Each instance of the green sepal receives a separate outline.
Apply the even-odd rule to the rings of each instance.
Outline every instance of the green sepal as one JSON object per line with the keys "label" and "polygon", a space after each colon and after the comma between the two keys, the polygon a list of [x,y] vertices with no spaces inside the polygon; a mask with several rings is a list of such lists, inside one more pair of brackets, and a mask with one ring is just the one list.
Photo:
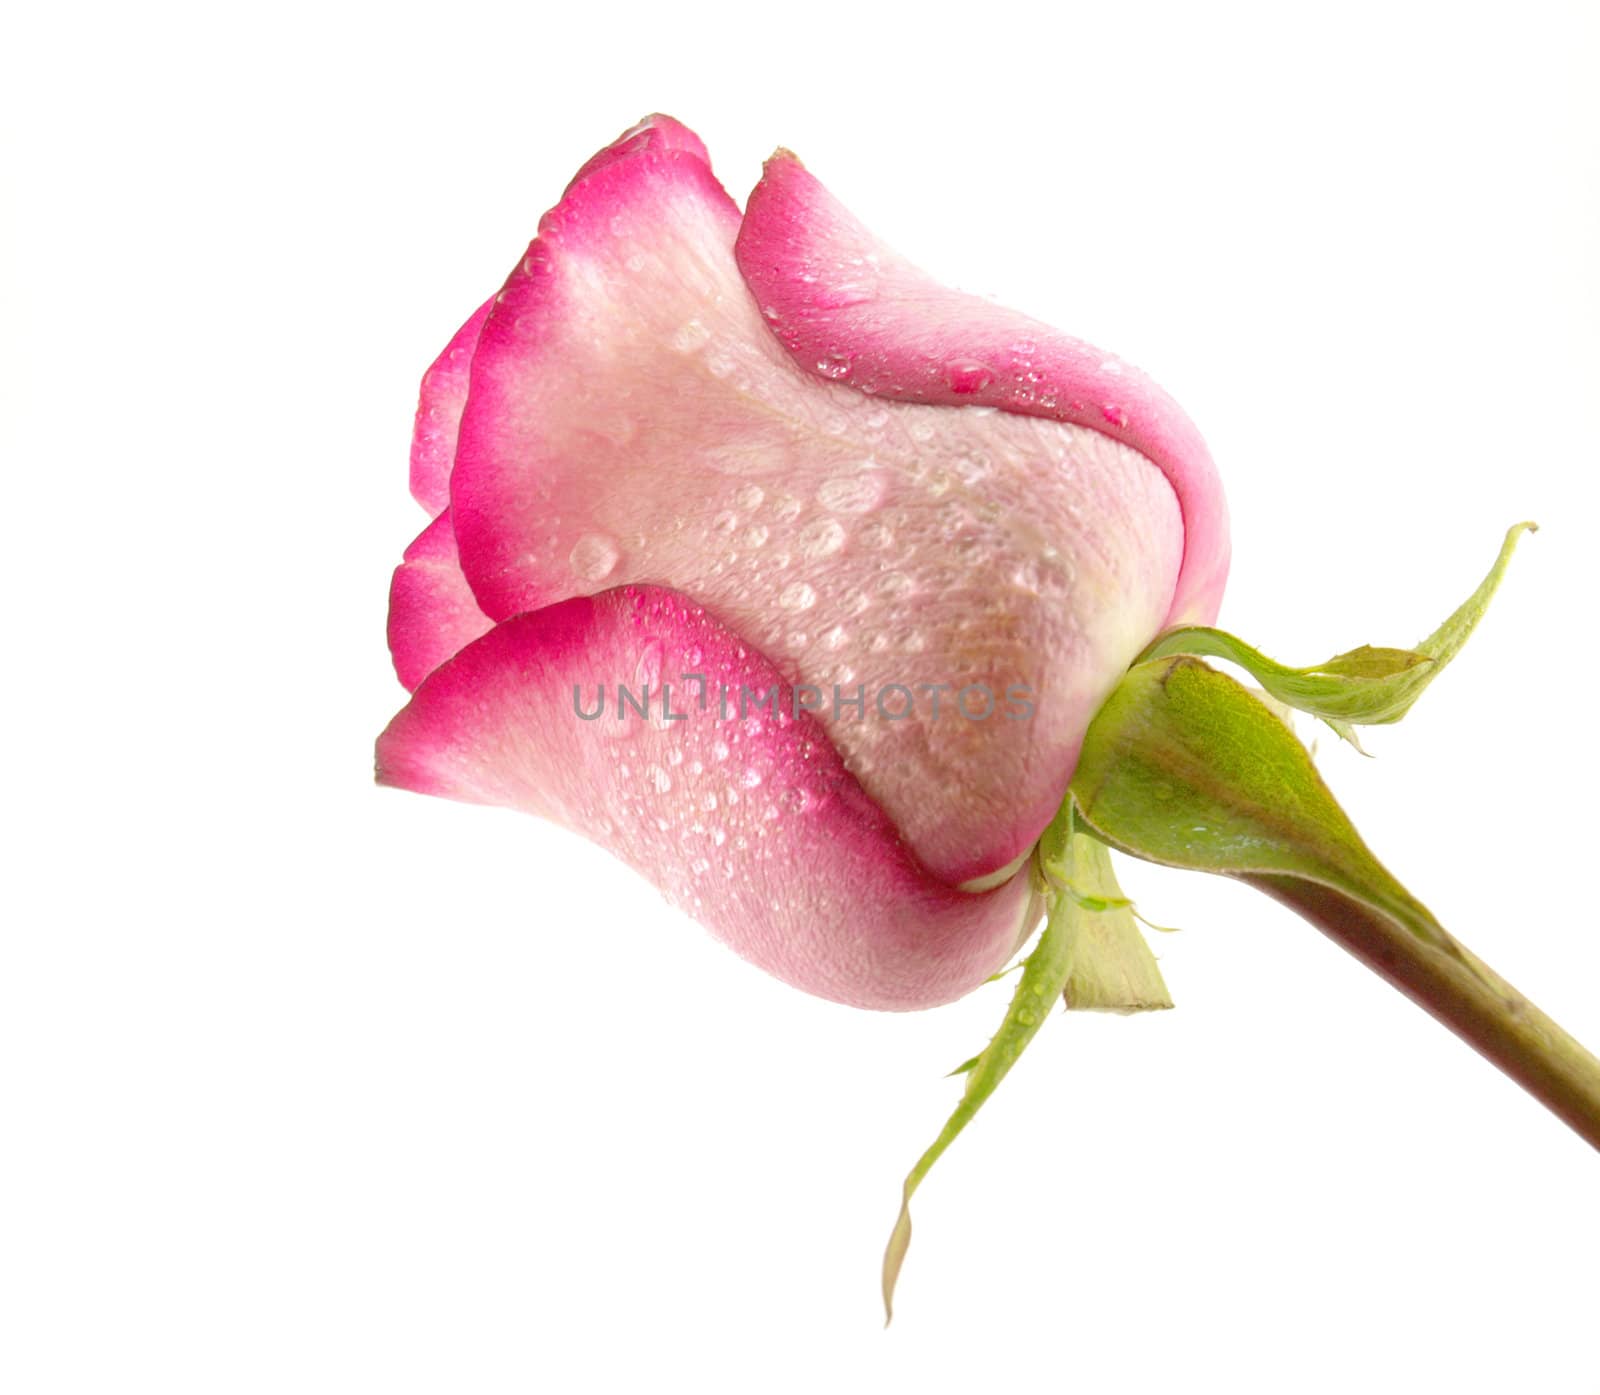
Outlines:
{"label": "green sepal", "polygon": [[1133,903],[1123,896],[1112,866],[1108,849],[1099,841],[1080,832],[1075,835],[1075,873],[1079,907],[1098,912],[1084,919],[1073,965],[1063,993],[1068,1009],[1126,1014],[1172,1008],[1173,1002],[1153,954],[1139,927]]}
{"label": "green sepal", "polygon": [[1069,797],[1086,827],[1112,846],[1157,863],[1239,877],[1288,876],[1326,885],[1379,911],[1437,947],[1453,952],[1454,944],[1431,915],[1375,858],[1328,790],[1305,747],[1247,687],[1188,655],[1146,661],[1132,668],[1090,724]]}
{"label": "green sepal", "polygon": [[1139,663],[1180,654],[1222,659],[1246,669],[1273,698],[1323,720],[1344,739],[1361,749],[1352,726],[1397,723],[1462,647],[1486,611],[1523,531],[1536,531],[1537,525],[1527,521],[1509,528],[1494,565],[1476,590],[1434,633],[1410,650],[1364,645],[1316,665],[1295,669],[1277,662],[1235,636],[1210,627],[1186,626],[1166,632],[1142,653]]}
{"label": "green sepal", "polygon": [[1073,897],[1060,891],[1060,883],[1083,875],[1074,854],[1083,835],[1074,835],[1071,803],[1065,803],[1042,838],[1035,854],[1046,883],[1047,917],[1045,929],[1024,964],[1022,974],[998,1031],[976,1058],[951,1074],[964,1073],[963,1096],[939,1135],[907,1175],[903,1186],[902,1205],[884,1255],[882,1285],[886,1322],[892,1318],[893,1292],[911,1239],[910,1200],[929,1170],[991,1095],[1021,1055],[1065,989],[1085,919],[1098,913],[1084,910]]}

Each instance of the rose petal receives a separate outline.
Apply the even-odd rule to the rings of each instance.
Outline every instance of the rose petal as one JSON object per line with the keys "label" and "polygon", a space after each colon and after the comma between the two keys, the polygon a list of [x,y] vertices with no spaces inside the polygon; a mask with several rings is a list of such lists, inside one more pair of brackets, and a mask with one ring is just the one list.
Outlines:
{"label": "rose petal", "polygon": [[[864,688],[866,712],[831,703],[821,720],[863,785],[934,873],[956,884],[990,876],[1022,857],[1058,807],[1090,716],[1167,614],[1183,545],[1178,505],[1163,475],[1138,453],[1099,432],[1020,415],[881,401],[799,371],[765,326],[732,256],[739,213],[700,159],[681,150],[637,149],[588,173],[541,223],[540,236],[501,293],[480,338],[451,490],[462,565],[485,613],[497,618],[630,581],[665,583],[697,598],[776,663],[786,679],[848,698]],[[1028,721],[1007,691],[1026,691],[1036,710]],[[968,716],[955,709],[965,687]]]}
{"label": "rose petal", "polygon": [[[990,893],[972,894],[950,888],[920,869],[883,813],[866,797],[813,717],[793,714],[792,692],[772,666],[687,598],[666,589],[627,587],[508,619],[432,673],[378,741],[378,780],[420,792],[522,809],[581,832],[637,868],[677,904],[750,961],[804,990],[862,1007],[909,1009],[953,1001],[1003,965],[1037,915],[1026,871]],[[637,695],[650,684],[649,716],[615,717],[618,684]],[[776,712],[750,705],[739,719],[740,687],[759,694],[776,689]],[[594,711],[598,685],[605,685],[606,714],[586,721],[577,710]],[[729,689],[728,721],[719,712],[721,685]],[[683,674],[705,674],[704,685],[680,679]]]}
{"label": "rose petal", "polygon": [[470,362],[484,323],[493,304],[492,299],[478,308],[456,333],[424,375],[420,389],[410,453],[410,487],[413,497],[432,515],[439,515],[449,504],[449,480],[455,456],[459,423],[468,393]]}
{"label": "rose petal", "polygon": [[803,369],[884,397],[928,403],[985,405],[1091,427],[1138,450],[1165,473],[1183,510],[1186,554],[1166,622],[1210,624],[1215,618],[1227,572],[1230,552],[1226,505],[1217,473],[1198,430],[1173,400],[1138,369],[1028,317],[940,285],[875,238],[788,151],[780,151],[765,165],[764,176],[751,195],[736,249],[743,274],[774,333]]}
{"label": "rose petal", "polygon": [[459,565],[450,512],[446,509],[406,549],[403,562],[392,575],[387,639],[398,678],[410,692],[436,667],[491,628],[493,623],[480,611]]}
{"label": "rose petal", "polygon": [[[435,517],[449,504],[449,480],[454,461],[459,423],[468,393],[470,363],[483,325],[494,303],[492,298],[479,307],[460,328],[422,378],[410,454],[410,487],[414,498]],[[645,149],[669,149],[683,151],[709,166],[709,154],[695,133],[670,117],[656,114],[646,117],[587,162],[569,184],[568,189],[614,160]]]}
{"label": "rose petal", "polygon": [[683,152],[696,158],[709,169],[711,162],[706,148],[695,133],[678,121],[660,112],[645,117],[585,163],[567,186],[567,193],[589,175],[616,161],[647,150]]}

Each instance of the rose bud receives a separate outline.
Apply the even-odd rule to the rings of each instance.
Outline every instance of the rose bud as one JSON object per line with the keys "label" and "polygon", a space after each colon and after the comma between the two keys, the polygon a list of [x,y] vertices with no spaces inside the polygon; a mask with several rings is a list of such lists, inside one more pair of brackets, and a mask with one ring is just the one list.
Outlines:
{"label": "rose bud", "polygon": [[[1467,950],[1364,844],[1291,726],[1297,710],[1357,743],[1356,727],[1398,722],[1461,648],[1486,610],[1527,523],[1512,527],[1483,583],[1435,631],[1411,648],[1363,646],[1298,668],[1212,626],[1228,566],[1226,509],[1207,450],[1183,413],[1136,369],[1025,317],[942,287],[872,238],[788,152],[770,159],[743,216],[713,176],[702,144],[676,121],[652,117],[583,166],[500,291],[464,324],[424,380],[412,458],[412,491],[435,518],[408,550],[392,584],[389,635],[398,675],[414,695],[377,743],[381,783],[534,812],[587,835],[635,867],[743,956],[798,987],[851,1005],[909,1010],[953,1000],[997,973],[1045,919],[990,1043],[958,1069],[963,1091],[946,1124],[908,1174],[882,1268],[886,1311],[909,1247],[913,1193],[1027,1048],[1053,1006],[1128,1013],[1172,1006],[1159,970],[1115,877],[1110,850],[1242,881],[1298,912],[1458,1034],[1599,1147],[1600,1061]],[[1258,691],[1211,667],[1210,657],[1248,671]]]}
{"label": "rose bud", "polygon": [[465,323],[424,379],[412,457],[412,493],[434,516],[393,577],[389,635],[397,672],[414,696],[378,741],[379,782],[458,799],[516,807],[563,824],[610,849],[743,956],[801,989],[866,1008],[918,1009],[958,998],[1003,967],[1037,922],[1043,902],[1027,858],[1061,804],[1090,721],[1137,655],[1168,626],[1214,620],[1229,560],[1226,512],[1215,470],[1195,427],[1163,392],[1131,366],[1024,316],[938,285],[871,236],[790,153],[770,159],[742,217],[691,131],[660,115],[632,129],[581,168],[498,293]]}

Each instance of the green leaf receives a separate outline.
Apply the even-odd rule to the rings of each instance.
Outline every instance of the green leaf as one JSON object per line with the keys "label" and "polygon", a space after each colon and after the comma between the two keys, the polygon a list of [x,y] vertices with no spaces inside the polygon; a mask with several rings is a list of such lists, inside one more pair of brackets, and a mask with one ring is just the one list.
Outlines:
{"label": "green leaf", "polygon": [[1059,891],[1059,883],[1081,873],[1075,857],[1078,840],[1073,833],[1073,812],[1066,802],[1041,840],[1037,855],[1047,881],[1048,918],[1044,931],[1027,960],[1001,1026],[988,1045],[966,1069],[963,1096],[945,1126],[905,1179],[901,1207],[884,1256],[882,1281],[886,1320],[892,1319],[893,1292],[911,1239],[910,1200],[928,1171],[984,1104],[1023,1052],[1064,990],[1085,919],[1098,913],[1084,910],[1072,897]]}
{"label": "green leaf", "polygon": [[1143,662],[1180,654],[1223,659],[1244,668],[1276,699],[1319,718],[1360,749],[1351,726],[1399,722],[1425,689],[1458,653],[1489,606],[1523,531],[1536,531],[1538,525],[1524,521],[1508,530],[1494,565],[1477,589],[1434,633],[1411,650],[1363,645],[1320,664],[1294,669],[1273,660],[1231,634],[1207,627],[1182,626],[1159,637],[1139,658]]}
{"label": "green leaf", "polygon": [[1428,911],[1377,861],[1324,784],[1306,749],[1268,708],[1239,683],[1191,656],[1147,660],[1131,669],[1091,723],[1070,791],[1082,822],[1112,846],[1158,863],[1240,877],[1271,875],[1298,877],[1335,889],[1373,907],[1438,948],[1454,946]]}

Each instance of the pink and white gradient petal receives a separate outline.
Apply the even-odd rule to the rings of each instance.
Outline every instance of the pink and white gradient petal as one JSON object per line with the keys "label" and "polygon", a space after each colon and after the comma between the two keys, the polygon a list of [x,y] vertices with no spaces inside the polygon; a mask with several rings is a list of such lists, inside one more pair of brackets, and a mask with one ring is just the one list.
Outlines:
{"label": "pink and white gradient petal", "polygon": [[1156,464],[1171,484],[1183,513],[1186,549],[1166,623],[1209,623],[1216,618],[1230,558],[1228,517],[1220,480],[1199,431],[1173,400],[1138,369],[1029,317],[940,285],[877,239],[787,150],[769,160],[747,206],[737,243],[738,264],[772,331],[804,371],[892,400],[989,407],[1087,426],[1131,447]]}
{"label": "pink and white gradient petal", "polygon": [[642,119],[589,159],[568,184],[563,197],[588,176],[619,160],[647,151],[678,151],[698,159],[709,171],[711,163],[707,148],[694,132],[673,118],[660,113],[654,113]]}
{"label": "pink and white gradient petal", "polygon": [[492,627],[492,622],[480,611],[459,565],[449,509],[441,513],[407,549],[391,580],[387,638],[397,675],[408,692],[413,691],[428,673]]}
{"label": "pink and white gradient petal", "polygon": [[441,513],[449,504],[449,481],[454,461],[460,420],[468,393],[470,363],[483,326],[493,303],[492,299],[479,307],[463,324],[424,375],[420,389],[410,453],[410,488],[413,496],[433,517]]}
{"label": "pink and white gradient petal", "polygon": [[[845,768],[827,735],[808,713],[793,716],[792,691],[774,667],[694,602],[665,588],[624,587],[510,618],[431,673],[377,743],[379,783],[462,800],[521,809],[581,832],[644,874],[675,903],[748,960],[801,989],[853,1006],[913,1010],[957,999],[1004,965],[1038,915],[1028,873],[980,895],[958,891],[925,872],[901,841],[893,825]],[[776,710],[751,706],[741,720],[736,703],[741,689],[778,692]],[[636,694],[651,685],[648,717],[616,704],[619,684]],[[579,713],[593,711],[602,684],[607,708],[591,721]],[[718,697],[725,686],[734,696],[725,721]]]}

